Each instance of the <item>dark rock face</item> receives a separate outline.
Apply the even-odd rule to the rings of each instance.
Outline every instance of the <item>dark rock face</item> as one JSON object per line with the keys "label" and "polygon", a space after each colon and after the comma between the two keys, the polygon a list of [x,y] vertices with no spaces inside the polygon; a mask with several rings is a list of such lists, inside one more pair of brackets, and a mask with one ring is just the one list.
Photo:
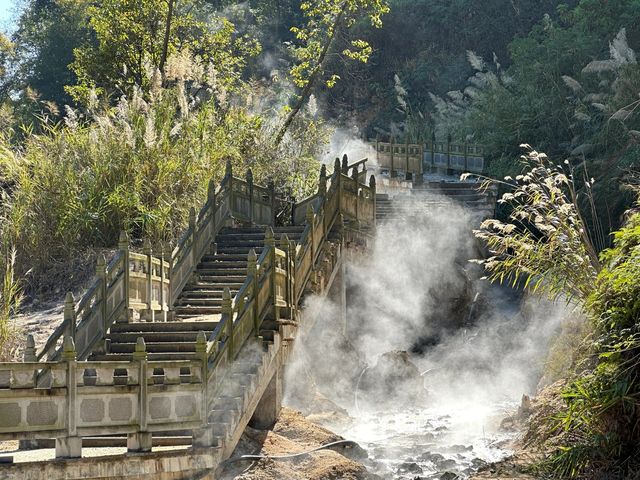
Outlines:
{"label": "dark rock face", "polygon": [[367,369],[363,374],[358,386],[360,402],[370,408],[401,408],[418,405],[426,402],[427,398],[423,380],[419,370],[411,361],[409,355],[406,351],[394,351],[383,354],[378,360],[375,366]]}

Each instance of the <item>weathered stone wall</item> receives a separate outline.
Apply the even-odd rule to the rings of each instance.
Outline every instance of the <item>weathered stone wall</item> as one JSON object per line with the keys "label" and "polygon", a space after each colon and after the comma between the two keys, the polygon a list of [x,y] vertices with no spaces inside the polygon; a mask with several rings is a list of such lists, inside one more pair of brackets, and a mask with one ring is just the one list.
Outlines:
{"label": "weathered stone wall", "polygon": [[117,479],[136,480],[178,480],[196,478],[213,480],[213,470],[219,463],[221,459],[221,450],[216,448],[197,448],[188,450],[155,452],[142,455],[125,455],[20,463],[5,465],[0,466],[0,477],[4,480],[38,480],[47,479],[51,480],[62,479],[71,480],[80,479],[113,480]]}

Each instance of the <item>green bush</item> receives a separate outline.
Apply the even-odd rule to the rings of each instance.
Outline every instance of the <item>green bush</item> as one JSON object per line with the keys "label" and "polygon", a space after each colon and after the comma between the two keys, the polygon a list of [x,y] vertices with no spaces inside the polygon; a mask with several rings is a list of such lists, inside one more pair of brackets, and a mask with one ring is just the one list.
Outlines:
{"label": "green bush", "polygon": [[227,159],[232,161],[235,175],[243,177],[248,167],[253,168],[255,182],[261,185],[276,179],[278,189],[303,196],[314,182],[319,168],[315,155],[327,132],[322,124],[301,117],[292,130],[289,140],[276,149],[271,146],[271,130],[263,117],[250,113],[243,105],[229,105],[221,90],[179,80],[170,88],[155,88],[145,99],[137,88],[130,99],[124,97],[113,107],[99,108],[95,99],[83,115],[69,109],[64,124],[45,124],[45,133],[28,136],[22,148],[13,150],[5,143],[0,151],[0,172],[4,186],[1,233],[6,242],[17,247],[19,272],[32,269],[33,283],[37,288],[41,277],[53,264],[60,263],[87,249],[115,246],[120,230],[127,230],[134,241],[147,237],[154,243],[176,239],[186,223],[190,207],[199,208],[204,201],[209,180],[221,182]]}
{"label": "green bush", "polygon": [[594,320],[595,339],[591,346],[591,353],[597,360],[597,365],[592,372],[573,381],[562,393],[567,405],[555,418],[560,434],[560,446],[546,462],[547,467],[555,476],[564,477],[592,478],[604,472],[617,478],[634,478],[640,469],[640,230],[640,213],[630,217],[624,228],[614,234],[614,246],[601,254],[603,268],[597,277],[595,290],[585,303]]}

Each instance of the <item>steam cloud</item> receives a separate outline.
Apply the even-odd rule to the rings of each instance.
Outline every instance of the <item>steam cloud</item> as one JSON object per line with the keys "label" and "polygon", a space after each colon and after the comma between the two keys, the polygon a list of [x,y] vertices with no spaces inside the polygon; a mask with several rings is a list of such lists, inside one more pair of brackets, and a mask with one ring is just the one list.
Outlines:
{"label": "steam cloud", "polygon": [[[407,219],[397,218],[378,226],[375,243],[366,256],[350,258],[347,265],[348,304],[346,332],[340,322],[340,307],[332,300],[313,297],[307,300],[304,324],[313,326],[311,330],[303,332],[287,374],[287,390],[285,400],[299,408],[312,400],[304,389],[314,385],[325,396],[355,415],[354,404],[356,385],[364,369],[373,367],[383,354],[396,350],[411,351],[410,358],[422,373],[430,404],[444,403],[517,401],[523,393],[534,393],[551,339],[567,312],[563,308],[538,300],[526,299],[516,292],[490,285],[481,278],[480,267],[467,261],[481,254],[471,232],[480,222],[468,210],[441,197],[429,198],[431,206],[425,207],[425,201],[405,202]],[[387,397],[401,399],[406,391],[384,391]],[[369,398],[369,406],[389,399]]]}

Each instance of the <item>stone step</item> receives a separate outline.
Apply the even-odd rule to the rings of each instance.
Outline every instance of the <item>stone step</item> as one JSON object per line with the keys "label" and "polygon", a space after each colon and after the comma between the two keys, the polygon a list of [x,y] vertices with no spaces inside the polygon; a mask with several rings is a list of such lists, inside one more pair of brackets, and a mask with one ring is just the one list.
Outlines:
{"label": "stone step", "polygon": [[205,306],[218,307],[222,305],[222,292],[217,296],[208,296],[196,297],[196,298],[184,296],[177,300],[175,306],[176,308],[180,307],[197,306]]}
{"label": "stone step", "polygon": [[205,283],[203,282],[194,283],[188,284],[184,287],[183,293],[196,293],[203,292],[201,293],[210,292],[223,292],[225,288],[229,288],[232,294],[240,289],[243,283],[237,282],[229,282],[223,283],[209,282]]}
{"label": "stone step", "polygon": [[[195,353],[185,352],[160,352],[158,353],[154,352],[148,354],[147,360],[152,361],[166,361],[189,360],[197,360],[198,358]],[[132,358],[131,354],[123,353],[110,353],[108,354],[96,354],[92,355],[92,360],[97,361],[130,361]]]}
{"label": "stone step", "polygon": [[247,278],[247,274],[241,275],[218,275],[207,273],[201,274],[197,271],[200,284],[201,283],[218,284],[225,284],[226,287],[229,284],[238,284],[242,285]]}
{"label": "stone step", "polygon": [[112,333],[154,332],[188,332],[213,331],[217,325],[217,322],[209,321],[202,321],[180,322],[175,321],[173,322],[145,322],[123,323],[116,323],[111,326],[110,331]]}
{"label": "stone step", "polygon": [[246,276],[248,270],[247,270],[246,266],[243,268],[218,268],[214,266],[212,268],[207,262],[206,266],[201,264],[197,267],[197,271],[198,275],[217,276]]}
{"label": "stone step", "polygon": [[213,321],[220,322],[222,317],[221,313],[211,314],[201,314],[196,312],[188,313],[183,312],[178,314],[176,311],[175,315],[178,320],[188,321],[196,319],[205,319],[209,321]]}
{"label": "stone step", "polygon": [[[139,332],[135,333],[111,333],[108,336],[112,343],[135,343],[138,337],[142,336],[147,344],[150,342],[195,342],[198,334],[198,332],[144,332],[142,333]],[[208,339],[213,330],[203,330]]]}
{"label": "stone step", "polygon": [[[218,235],[252,233],[256,234],[260,233],[264,235],[267,227],[244,227],[242,228],[225,228],[220,231]],[[289,226],[285,226],[277,227],[273,229],[275,235],[279,235],[285,233],[299,233],[303,231],[305,227],[304,225],[291,225]]]}
{"label": "stone step", "polygon": [[236,262],[247,262],[247,255],[237,254],[226,254],[217,252],[219,253],[213,254],[207,254],[203,256],[202,261],[203,262],[231,261]]}
{"label": "stone step", "polygon": [[[254,241],[257,243],[263,243],[265,238],[264,232],[260,233],[248,233],[228,233],[216,236],[216,243],[219,244],[223,241]],[[279,240],[285,233],[290,240],[297,239],[301,238],[302,234],[302,229],[298,232],[274,233],[274,237]]]}
{"label": "stone step", "polygon": [[197,306],[179,306],[175,308],[176,315],[199,316],[221,314],[223,309],[219,306]]}
{"label": "stone step", "polygon": [[[246,258],[251,248],[248,247],[226,247],[222,248],[219,248],[219,253],[226,254],[243,256]],[[258,257],[262,254],[262,247],[254,249]]]}
{"label": "stone step", "polygon": [[[179,352],[188,353],[195,352],[196,342],[165,341],[161,342],[156,342],[148,341],[145,337],[146,351],[149,353],[167,353],[172,352],[181,353]],[[109,353],[134,353],[136,344],[134,343],[122,343],[118,342],[114,343],[112,340]]]}
{"label": "stone step", "polygon": [[242,260],[234,261],[218,261],[214,260],[212,256],[205,256],[197,268],[210,268],[231,269],[235,269],[237,268],[242,269],[246,269],[248,262],[246,258]]}
{"label": "stone step", "polygon": [[[193,300],[199,301],[208,299],[216,301],[221,300],[224,291],[222,288],[217,290],[209,290],[197,291],[189,290],[184,292],[177,301],[176,306],[179,302],[184,303]],[[236,292],[230,290],[232,298]]]}

